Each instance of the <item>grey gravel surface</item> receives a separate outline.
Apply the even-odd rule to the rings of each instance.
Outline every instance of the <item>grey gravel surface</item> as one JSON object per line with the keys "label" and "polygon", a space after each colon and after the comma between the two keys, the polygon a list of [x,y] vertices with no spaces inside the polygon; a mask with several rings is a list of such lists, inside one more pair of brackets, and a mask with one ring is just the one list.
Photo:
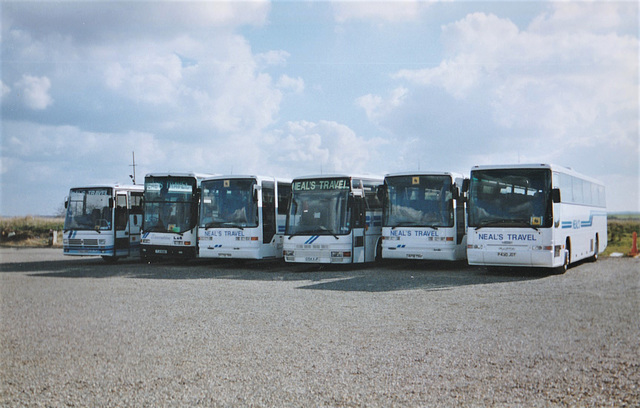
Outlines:
{"label": "grey gravel surface", "polygon": [[272,262],[194,261],[186,265],[125,262],[109,265],[100,259],[62,257],[60,249],[0,249],[0,353],[1,405],[6,406],[227,406],[282,407],[495,406],[640,406],[640,275],[639,260],[610,258],[575,266],[562,276],[533,270],[490,270],[458,264],[411,262],[393,262],[350,268],[328,268]]}

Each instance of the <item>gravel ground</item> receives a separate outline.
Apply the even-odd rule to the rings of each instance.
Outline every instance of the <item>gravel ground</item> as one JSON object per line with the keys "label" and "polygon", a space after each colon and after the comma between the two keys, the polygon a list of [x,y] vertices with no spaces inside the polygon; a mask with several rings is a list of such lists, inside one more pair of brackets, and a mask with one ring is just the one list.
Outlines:
{"label": "gravel ground", "polygon": [[60,249],[0,249],[0,380],[0,403],[4,406],[330,406],[334,407],[393,406],[640,406],[640,271],[638,259],[604,259],[575,266],[562,276],[531,270],[490,270],[457,264],[401,262],[346,268],[324,268],[268,262],[192,262],[186,265],[122,262],[111,266],[99,259],[62,257]]}

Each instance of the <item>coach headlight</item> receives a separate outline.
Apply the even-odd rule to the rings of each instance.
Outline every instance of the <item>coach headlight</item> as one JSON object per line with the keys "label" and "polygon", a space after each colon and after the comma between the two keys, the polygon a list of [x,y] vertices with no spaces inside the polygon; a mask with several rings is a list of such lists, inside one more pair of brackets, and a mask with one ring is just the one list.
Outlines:
{"label": "coach headlight", "polygon": [[483,249],[483,245],[481,244],[469,244],[468,246],[467,244],[467,249]]}
{"label": "coach headlight", "polygon": [[549,251],[553,250],[553,246],[533,246],[532,249],[534,250],[545,251]]}

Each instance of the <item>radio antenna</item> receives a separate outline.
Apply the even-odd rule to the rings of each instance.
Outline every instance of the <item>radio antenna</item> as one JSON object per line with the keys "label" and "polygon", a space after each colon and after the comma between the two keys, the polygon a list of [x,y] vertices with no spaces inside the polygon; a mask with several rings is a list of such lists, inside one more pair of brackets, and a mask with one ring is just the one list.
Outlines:
{"label": "radio antenna", "polygon": [[133,168],[133,174],[129,176],[132,180],[134,185],[136,184],[136,179],[135,170],[136,166],[135,161],[135,152],[132,152],[132,165],[128,165]]}

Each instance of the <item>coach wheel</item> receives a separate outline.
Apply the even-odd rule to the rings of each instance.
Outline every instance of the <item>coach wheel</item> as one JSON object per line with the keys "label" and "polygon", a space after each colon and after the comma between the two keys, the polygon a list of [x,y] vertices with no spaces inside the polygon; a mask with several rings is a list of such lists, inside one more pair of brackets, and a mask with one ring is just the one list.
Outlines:
{"label": "coach wheel", "polygon": [[555,269],[556,274],[564,274],[567,270],[568,269],[569,257],[568,251],[565,251],[565,256],[563,264]]}

